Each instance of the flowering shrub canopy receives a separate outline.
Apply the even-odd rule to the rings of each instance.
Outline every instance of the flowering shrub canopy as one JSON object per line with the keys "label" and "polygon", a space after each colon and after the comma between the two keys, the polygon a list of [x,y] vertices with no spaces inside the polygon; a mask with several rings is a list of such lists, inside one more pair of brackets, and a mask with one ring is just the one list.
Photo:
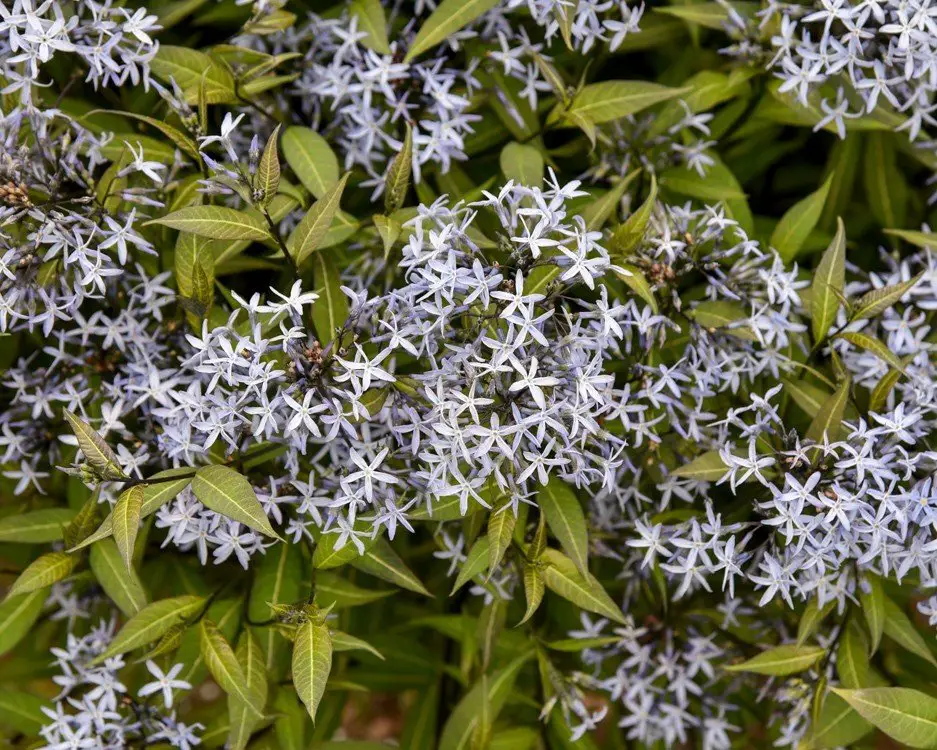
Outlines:
{"label": "flowering shrub canopy", "polygon": [[0,1],[0,696],[0,741],[17,748],[380,748],[383,740],[409,750],[591,750],[595,748],[875,747],[879,739],[917,748],[937,748],[937,270],[930,187],[937,167],[937,11],[925,0],[836,0],[642,3],[619,0],[354,0],[334,4],[296,0]]}

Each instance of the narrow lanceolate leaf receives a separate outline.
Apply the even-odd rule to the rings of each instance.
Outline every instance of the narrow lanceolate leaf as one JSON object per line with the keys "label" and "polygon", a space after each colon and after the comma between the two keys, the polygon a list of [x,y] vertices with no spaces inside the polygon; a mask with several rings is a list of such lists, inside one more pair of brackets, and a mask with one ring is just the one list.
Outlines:
{"label": "narrow lanceolate leaf", "polygon": [[324,624],[317,624],[308,620],[297,629],[292,658],[292,679],[296,690],[314,723],[318,706],[324,693],[332,661],[332,645],[328,627]]}
{"label": "narrow lanceolate leaf", "polygon": [[836,391],[827,398],[813,419],[806,433],[807,438],[817,443],[821,443],[827,438],[832,441],[837,439],[842,430],[842,421],[850,390],[850,380],[847,376],[838,387]]}
{"label": "narrow lanceolate leaf", "polygon": [[[161,507],[173,499],[184,489],[189,485],[195,472],[189,467],[165,470],[149,477],[149,483],[144,486],[144,498],[140,513],[141,520],[153,514]],[[67,551],[71,552],[113,535],[113,514],[109,514],[95,532]]]}
{"label": "narrow lanceolate leaf", "polygon": [[431,597],[432,595],[418,578],[400,557],[387,540],[383,537],[379,537],[363,556],[357,557],[350,562],[352,566],[366,573],[410,591]]}
{"label": "narrow lanceolate leaf", "polygon": [[100,435],[95,431],[83,420],[71,412],[64,410],[64,415],[77,439],[80,448],[88,464],[96,470],[104,480],[116,480],[129,479],[123,471],[115,454]]}
{"label": "narrow lanceolate leaf", "polygon": [[525,623],[531,618],[538,608],[545,592],[545,584],[542,571],[538,565],[522,563],[522,573],[526,604],[526,608],[524,616],[518,625]]}
{"label": "narrow lanceolate leaf", "polygon": [[239,522],[250,528],[275,538],[280,539],[273,529],[249,481],[235,470],[220,464],[200,468],[192,482],[192,489],[198,499],[208,508],[231,519]]}
{"label": "narrow lanceolate leaf", "polygon": [[506,145],[502,150],[500,156],[500,166],[503,174],[508,179],[525,186],[538,187],[542,184],[544,171],[544,159],[539,150],[527,144],[513,142]]}
{"label": "narrow lanceolate leaf", "polygon": [[333,150],[321,135],[309,128],[291,125],[284,133],[281,144],[287,163],[305,187],[317,198],[322,198],[339,180],[339,162]]}
{"label": "narrow lanceolate leaf", "polygon": [[884,634],[908,651],[924,659],[937,667],[937,661],[923,637],[908,616],[896,603],[886,596],[884,600],[884,613],[885,619],[883,627]]}
{"label": "narrow lanceolate leaf", "polygon": [[350,174],[346,173],[341,179],[318,200],[311,207],[291,233],[287,241],[287,245],[297,265],[301,265],[310,255],[316,251],[328,231],[339,208],[341,197]]}
{"label": "narrow lanceolate leaf", "polygon": [[228,641],[213,622],[205,618],[199,624],[200,652],[206,666],[214,679],[225,692],[234,698],[258,718],[263,717],[263,706],[257,706],[257,696],[249,690],[244,673]]}
{"label": "narrow lanceolate leaf", "polygon": [[838,218],[836,233],[832,242],[824,253],[815,271],[811,288],[811,312],[813,337],[815,342],[820,342],[825,338],[838,313],[845,280],[845,245],[846,241],[845,230],[842,220]]}
{"label": "narrow lanceolate leaf", "polygon": [[408,122],[402,147],[389,165],[385,179],[385,186],[384,205],[386,215],[398,210],[404,205],[411,176],[413,152],[413,141],[412,128]]}
{"label": "narrow lanceolate leaf", "polygon": [[104,539],[92,547],[89,559],[92,572],[104,591],[126,616],[132,617],[142,610],[148,603],[146,592],[134,568],[126,562],[113,539]]}
{"label": "narrow lanceolate leaf", "polygon": [[277,125],[267,142],[257,168],[254,188],[262,194],[261,204],[266,207],[276,194],[279,188],[280,174],[280,166],[278,152],[278,138],[281,125]]}
{"label": "narrow lanceolate leaf", "polygon": [[468,692],[451,712],[443,728],[437,750],[468,750],[470,742],[483,710],[487,713],[488,721],[493,724],[504,706],[514,686],[520,671],[534,653],[528,652],[519,656],[503,668],[493,672],[483,681],[479,680]]}
{"label": "narrow lanceolate leaf", "polygon": [[340,274],[331,254],[327,252],[320,252],[313,256],[313,275],[315,288],[318,298],[313,305],[312,317],[315,329],[321,343],[324,347],[335,338],[337,332],[346,322],[349,311],[347,298],[341,290]]}
{"label": "narrow lanceolate leaf", "polygon": [[20,595],[43,589],[66,578],[74,569],[78,560],[75,556],[62,552],[52,552],[41,556],[30,564],[19,576],[14,582],[7,593],[7,600]]}
{"label": "narrow lanceolate leaf", "polygon": [[614,184],[612,188],[598,198],[592,201],[583,208],[581,214],[586,222],[586,228],[591,231],[595,231],[601,229],[609,218],[614,217],[617,221],[617,210],[624,194],[628,187],[639,174],[639,170],[635,170]]}
{"label": "narrow lanceolate leaf", "polygon": [[649,194],[643,203],[613,232],[609,244],[610,249],[619,256],[624,256],[632,252],[639,244],[643,238],[657,198],[657,183],[656,178],[652,173]]}
{"label": "narrow lanceolate leaf", "polygon": [[913,748],[937,748],[937,699],[918,690],[896,687],[885,687],[854,690],[833,688],[833,692],[842,698],[865,719],[898,742]]}
{"label": "narrow lanceolate leaf", "polygon": [[806,750],[818,750],[822,748],[849,747],[873,730],[873,725],[856,712],[848,703],[834,693],[828,693],[825,699],[819,716],[805,739]]}
{"label": "narrow lanceolate leaf", "polygon": [[366,650],[373,654],[379,659],[384,660],[385,658],[378,650],[363,640],[344,632],[332,630],[330,636],[333,650],[337,652],[355,650]]}
{"label": "narrow lanceolate leaf", "polygon": [[875,317],[901,300],[919,281],[923,277],[923,272],[903,283],[872,290],[866,293],[855,302],[851,320],[857,320]]}
{"label": "narrow lanceolate leaf", "polygon": [[672,472],[673,476],[716,482],[726,474],[728,468],[717,450],[705,452],[689,463],[682,466]]}
{"label": "narrow lanceolate leaf", "polygon": [[[170,125],[155,118],[127,111],[116,111],[112,113],[124,117],[131,118],[145,123],[158,130],[169,139],[179,148],[194,159],[199,160],[200,156],[197,143],[185,133]],[[105,112],[105,110],[95,110],[88,113],[88,117],[97,113]]]}
{"label": "narrow lanceolate leaf", "polygon": [[37,736],[42,728],[49,720],[42,710],[44,706],[48,708],[47,702],[33,694],[10,689],[7,685],[0,693],[0,725],[5,729],[11,729],[29,736]]}
{"label": "narrow lanceolate leaf", "polygon": [[401,234],[402,230],[402,225],[395,218],[386,216],[379,214],[372,215],[372,220],[383,244],[385,261],[387,260],[394,245]]}
{"label": "narrow lanceolate leaf", "polygon": [[543,571],[544,582],[550,590],[581,608],[601,615],[621,624],[626,622],[620,608],[606,592],[598,580],[589,573],[582,574],[570,559],[556,550],[545,549],[542,558],[546,565]]}
{"label": "narrow lanceolate leaf", "polygon": [[488,520],[487,531],[489,559],[488,561],[489,577],[499,564],[504,554],[511,542],[516,522],[516,518],[513,511],[508,505],[491,513]]}
{"label": "narrow lanceolate leaf", "polygon": [[587,85],[575,95],[568,111],[564,112],[559,108],[552,111],[548,120],[548,125],[564,116],[568,121],[571,115],[587,118],[592,124],[599,124],[634,114],[655,104],[668,100],[686,92],[686,89],[676,89],[645,81],[603,81]]}
{"label": "narrow lanceolate leaf", "polygon": [[784,645],[764,651],[756,656],[741,663],[725,667],[726,671],[735,672],[752,672],[765,675],[782,676],[793,674],[806,670],[817,662],[827,652],[823,647]]}
{"label": "narrow lanceolate leaf", "polygon": [[910,230],[890,229],[883,229],[883,233],[898,237],[913,245],[926,249],[937,249],[937,234]]}
{"label": "narrow lanceolate leaf", "polygon": [[260,215],[220,206],[191,206],[178,210],[160,218],[149,221],[143,225],[158,224],[212,239],[225,240],[240,240],[257,241],[271,239],[267,225]]}
{"label": "narrow lanceolate leaf", "polygon": [[846,332],[839,335],[843,339],[875,355],[892,367],[900,371],[904,370],[902,362],[887,345],[878,339],[863,333],[855,332]]}
{"label": "narrow lanceolate leaf", "polygon": [[819,606],[816,598],[812,598],[808,604],[798,624],[797,643],[798,646],[805,644],[816,631],[820,624],[832,609],[835,602],[831,601],[821,607]]}
{"label": "narrow lanceolate leaf", "polygon": [[497,0],[443,0],[423,23],[402,62],[407,63],[436,45],[497,5]]}
{"label": "narrow lanceolate leaf", "polygon": [[455,581],[450,595],[454,594],[460,588],[477,575],[481,574],[487,569],[489,557],[489,541],[486,536],[477,538],[470,550],[465,561],[460,569]]}
{"label": "narrow lanceolate leaf", "polygon": [[40,589],[32,592],[7,598],[0,606],[0,656],[10,652],[30,631],[40,616],[46,597],[46,592]]}
{"label": "narrow lanceolate leaf", "polygon": [[0,520],[0,543],[46,543],[59,540],[63,538],[65,530],[74,518],[76,514],[74,510],[66,508],[48,508],[5,517]]}
{"label": "narrow lanceolate leaf", "polygon": [[128,569],[132,567],[132,558],[141,515],[141,510],[144,497],[144,489],[142,485],[135,485],[122,492],[113,510],[112,517],[114,540]]}
{"label": "narrow lanceolate leaf", "polygon": [[394,594],[395,590],[364,588],[330,571],[320,571],[316,578],[316,603],[321,607],[337,611],[346,608],[364,605],[381,599]]}
{"label": "narrow lanceolate leaf", "polygon": [[241,634],[235,654],[243,676],[246,690],[251,697],[251,701],[248,705],[235,696],[229,696],[229,713],[230,727],[228,743],[228,750],[244,750],[248,743],[251,735],[258,723],[255,712],[258,707],[262,713],[267,700],[268,688],[264,655],[261,648],[250,629],[245,629]]}
{"label": "narrow lanceolate leaf", "polygon": [[831,173],[820,188],[795,204],[782,216],[771,237],[770,244],[787,263],[795,259],[804,243],[819,221],[833,180]]}
{"label": "narrow lanceolate leaf", "polygon": [[173,626],[183,622],[201,610],[204,605],[204,600],[201,596],[183,595],[153,602],[145,607],[128,621],[117,634],[105,652],[96,658],[94,663],[99,663],[110,657],[139,648],[157,640]]}
{"label": "narrow lanceolate leaf", "polygon": [[390,55],[391,51],[387,34],[387,23],[383,7],[380,0],[353,0],[350,7],[351,12],[358,20],[358,30],[366,33],[367,36],[360,40],[361,44],[381,54]]}
{"label": "narrow lanceolate leaf", "polygon": [[574,491],[568,484],[556,478],[551,478],[549,482],[540,489],[537,499],[538,504],[552,533],[559,541],[562,547],[581,573],[588,574],[588,536],[585,515],[579,500]]}
{"label": "narrow lanceolate leaf", "polygon": [[854,622],[850,622],[842,636],[838,647],[836,663],[839,680],[844,687],[852,689],[868,687],[869,658],[862,632]]}
{"label": "narrow lanceolate leaf", "polygon": [[859,596],[860,608],[866,623],[870,636],[869,653],[874,654],[878,649],[885,625],[885,605],[886,598],[881,581],[877,576],[871,575],[865,580],[869,590],[865,591],[859,586]]}

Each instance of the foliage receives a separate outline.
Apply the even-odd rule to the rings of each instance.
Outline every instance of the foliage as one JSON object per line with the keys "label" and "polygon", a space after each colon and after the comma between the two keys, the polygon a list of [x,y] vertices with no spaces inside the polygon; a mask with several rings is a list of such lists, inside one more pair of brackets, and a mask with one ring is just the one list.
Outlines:
{"label": "foliage", "polygon": [[[937,20],[926,2],[637,2],[584,0],[340,0],[120,0],[109,3],[16,0],[0,7],[0,551],[0,741],[12,747],[313,748],[451,750],[732,747],[937,747],[937,361],[937,273],[930,186],[937,168]],[[383,701],[392,732],[362,733]]]}

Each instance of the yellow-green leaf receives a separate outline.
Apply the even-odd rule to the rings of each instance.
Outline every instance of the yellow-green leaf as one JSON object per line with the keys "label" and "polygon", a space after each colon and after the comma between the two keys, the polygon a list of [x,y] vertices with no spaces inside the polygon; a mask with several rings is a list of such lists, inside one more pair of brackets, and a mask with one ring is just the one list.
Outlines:
{"label": "yellow-green leaf", "polygon": [[833,688],[833,692],[844,700],[863,717],[898,742],[913,748],[937,748],[937,699],[920,691],[898,687],[884,687],[853,690]]}
{"label": "yellow-green leaf", "polygon": [[332,663],[332,645],[328,627],[324,624],[317,624],[310,620],[299,626],[293,648],[292,665],[292,679],[296,690],[314,723],[317,709],[325,690]]}
{"label": "yellow-green leaf", "polygon": [[726,671],[735,672],[752,672],[760,674],[775,676],[785,676],[803,671],[814,665],[824,654],[826,650],[821,647],[788,645],[784,645],[767,650],[741,663],[724,667]]}
{"label": "yellow-green leaf", "polygon": [[305,187],[317,198],[325,196],[339,180],[339,163],[336,155],[324,138],[309,128],[292,125],[285,130],[282,140],[282,147],[287,163]]}
{"label": "yellow-green leaf", "polygon": [[258,241],[271,239],[268,227],[263,218],[256,214],[220,206],[190,206],[178,210],[163,217],[146,222],[145,225],[156,224],[191,233],[212,239],[225,240],[239,240]]}
{"label": "yellow-green leaf", "polygon": [[832,183],[833,175],[830,174],[819,189],[793,205],[781,218],[771,236],[770,244],[779,254],[784,261],[789,263],[797,257],[798,253],[810,234],[818,224]]}
{"label": "yellow-green leaf", "polygon": [[280,539],[272,527],[249,481],[236,471],[226,466],[218,465],[210,465],[199,469],[192,483],[192,489],[198,499],[208,508],[228,518],[239,522],[252,529],[274,538]]}
{"label": "yellow-green leaf", "polygon": [[497,0],[443,0],[423,23],[404,58],[403,62],[408,63],[416,57],[440,43],[466,25],[497,5]]}

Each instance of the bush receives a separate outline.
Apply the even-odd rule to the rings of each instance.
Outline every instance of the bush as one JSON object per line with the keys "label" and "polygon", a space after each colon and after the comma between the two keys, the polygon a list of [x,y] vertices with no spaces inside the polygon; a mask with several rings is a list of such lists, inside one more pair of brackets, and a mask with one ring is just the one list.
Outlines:
{"label": "bush", "polygon": [[626,2],[446,0],[437,3],[155,0],[147,6],[19,0],[0,10],[0,363],[0,574],[0,734],[11,747],[81,748],[202,747],[488,750],[627,748],[873,747],[887,737],[906,747],[937,748],[937,441],[937,369],[934,362],[937,270],[928,185],[937,166],[937,23],[927,3]]}

